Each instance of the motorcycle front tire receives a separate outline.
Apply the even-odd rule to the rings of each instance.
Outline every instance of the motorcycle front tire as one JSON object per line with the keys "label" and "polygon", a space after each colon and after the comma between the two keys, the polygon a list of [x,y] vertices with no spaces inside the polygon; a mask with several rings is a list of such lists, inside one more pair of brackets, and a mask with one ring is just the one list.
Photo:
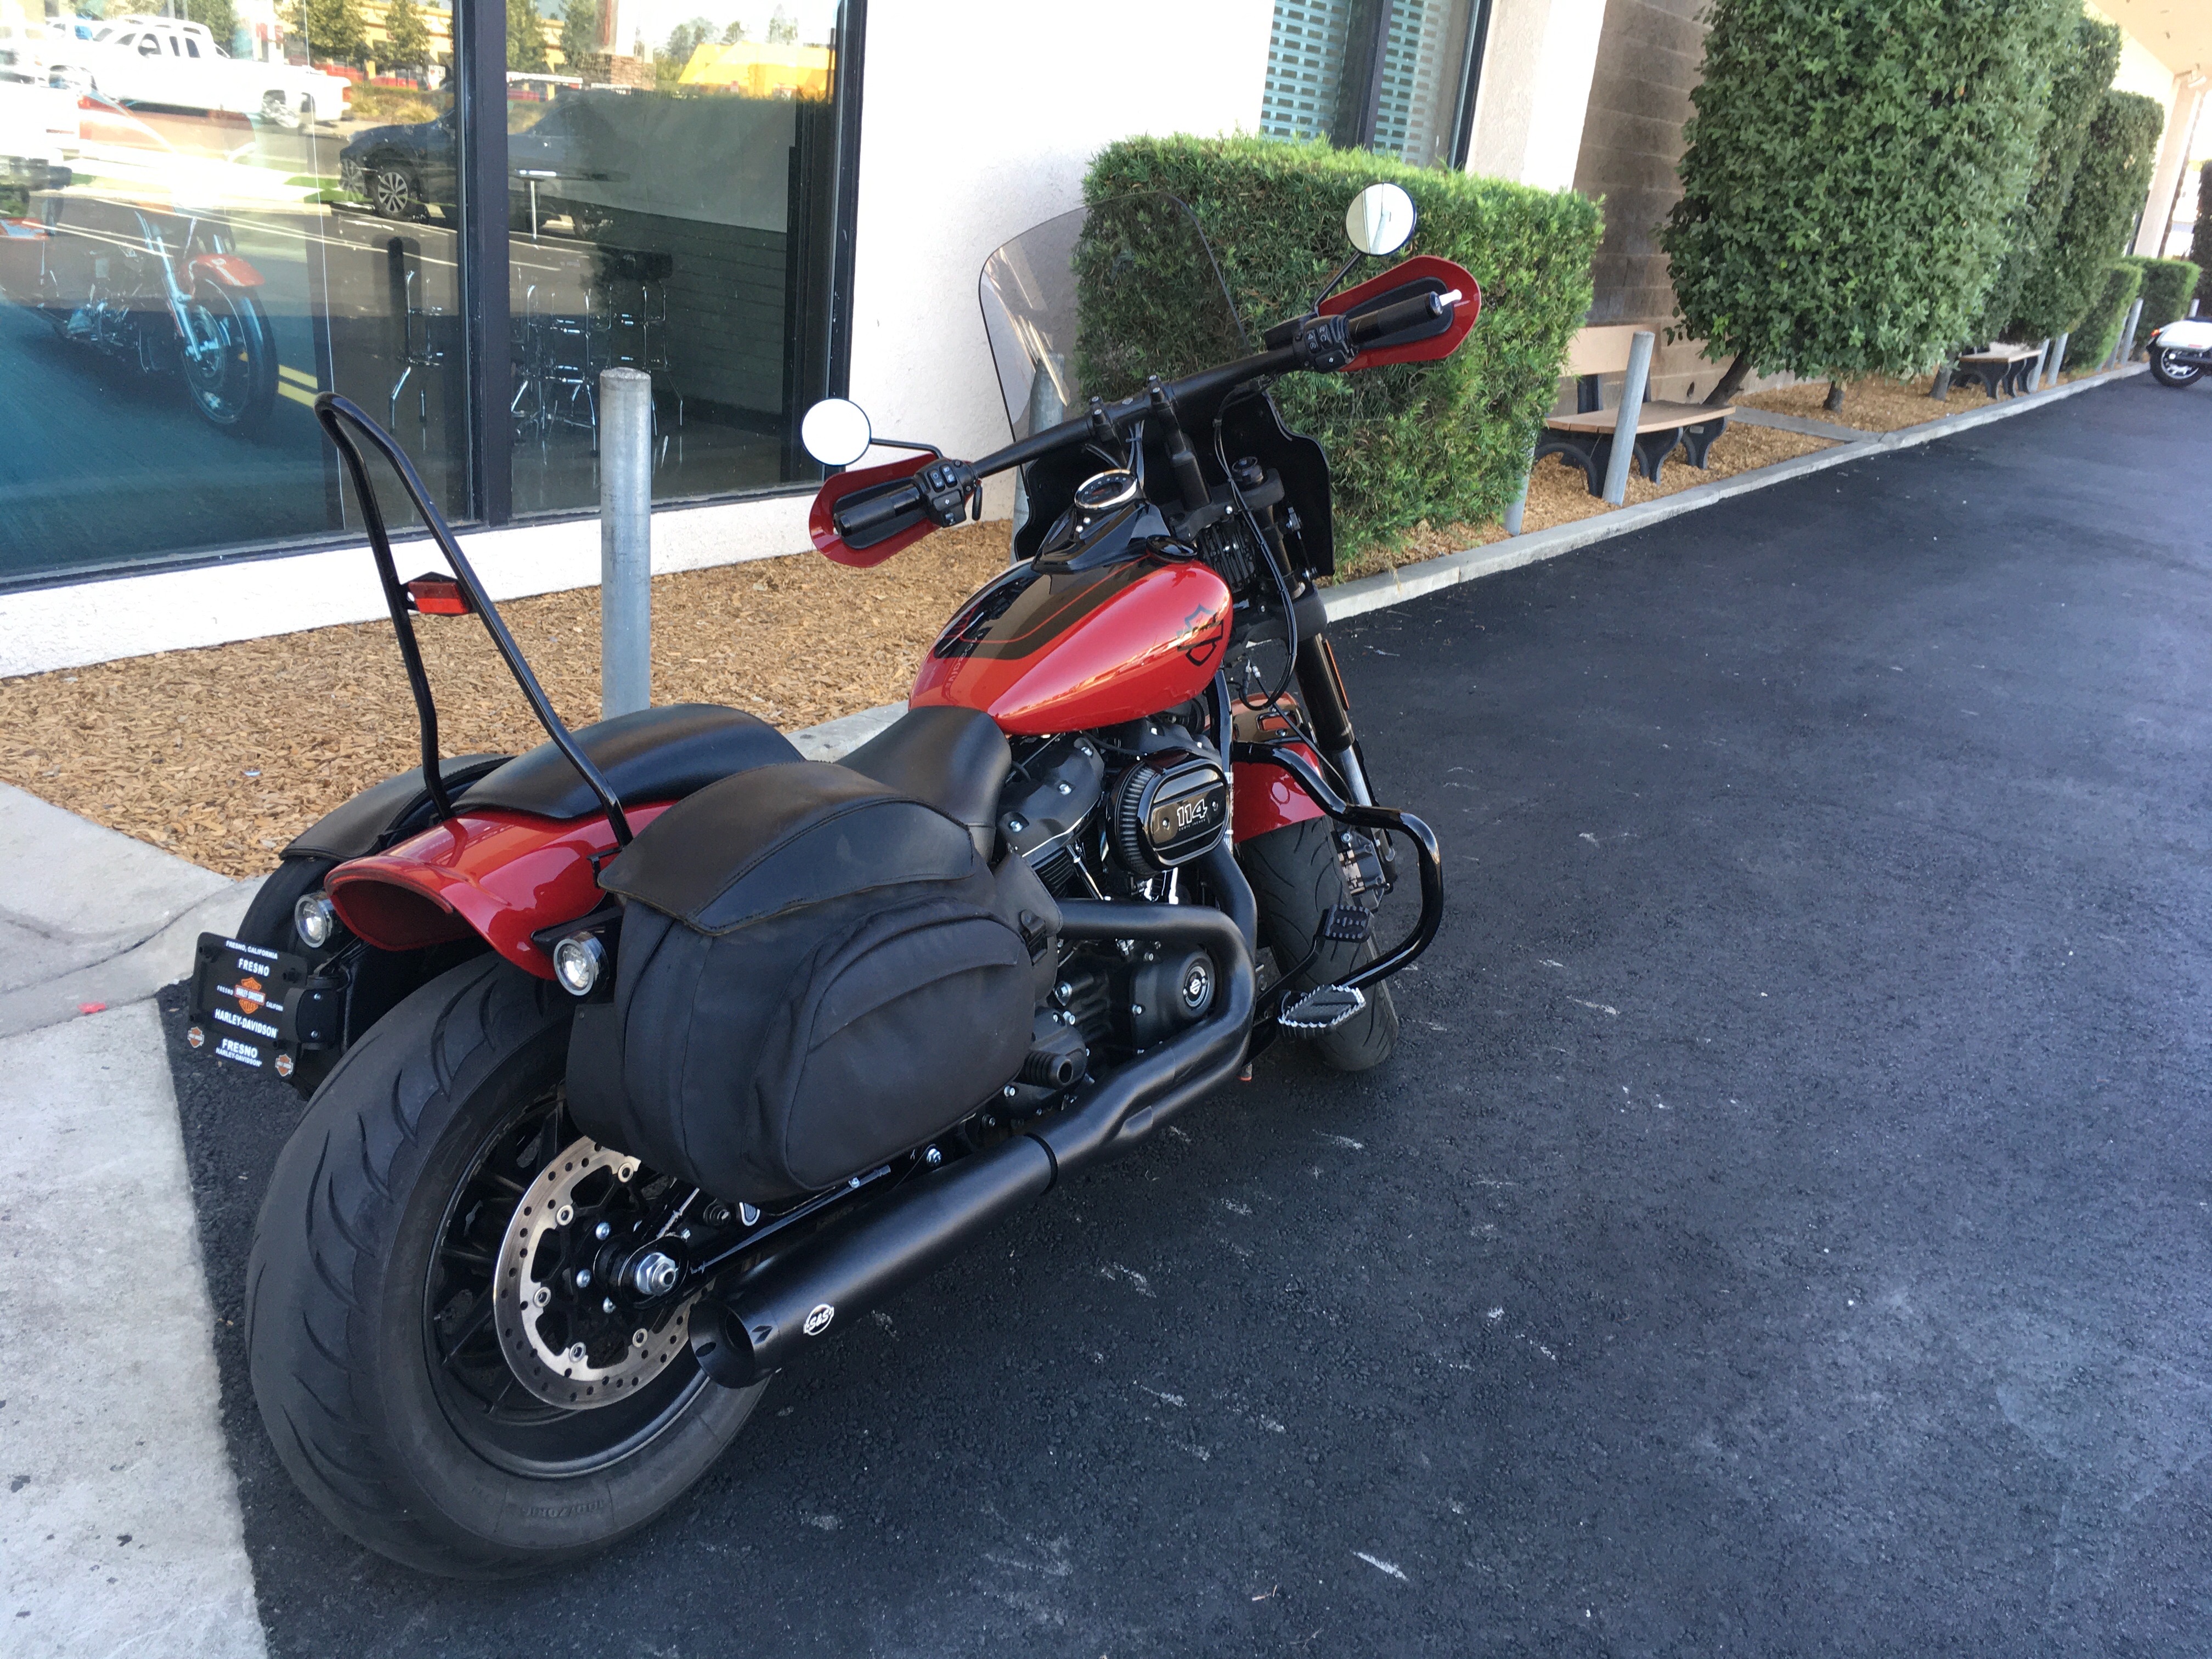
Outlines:
{"label": "motorcycle front tire", "polygon": [[2148,356],[2151,374],[2162,386],[2178,389],[2193,385],[2203,374],[2203,366],[2198,363],[2178,360],[2164,350],[2154,348]]}
{"label": "motorcycle front tire", "polygon": [[[1323,941],[1316,951],[1315,940],[1325,913],[1333,906],[1350,902],[1330,821],[1316,818],[1271,831],[1237,845],[1238,857],[1259,905],[1261,940],[1284,971],[1291,970],[1313,951],[1313,960],[1288,981],[1299,990],[1339,981],[1376,956],[1375,944]],[[1364,1071],[1384,1062],[1394,1051],[1400,1025],[1389,988],[1379,982],[1365,988],[1366,1006],[1329,1031],[1298,1035],[1330,1066],[1346,1073]]]}
{"label": "motorcycle front tire", "polygon": [[216,428],[240,436],[251,436],[264,427],[276,399],[277,353],[268,315],[252,293],[204,277],[194,289],[194,303],[203,319],[228,330],[228,344],[218,382],[210,386],[187,361],[184,368],[187,396],[199,416]]}
{"label": "motorcycle front tire", "polygon": [[[502,1131],[561,1085],[573,1005],[562,992],[491,955],[465,963],[418,988],[343,1054],[280,1156],[258,1218],[248,1265],[247,1346],[252,1390],[278,1456],[306,1496],[343,1533],[386,1557],[428,1573],[465,1578],[514,1577],[593,1554],[653,1521],[698,1479],[741,1429],[766,1384],[736,1391],[706,1382],[686,1352],[665,1375],[671,1385],[647,1420],[624,1419],[625,1406],[552,1414],[556,1431],[610,1437],[604,1456],[580,1451],[555,1464],[467,1435],[452,1379],[434,1354],[430,1285],[450,1218]],[[535,1171],[520,1169],[516,1202]]]}

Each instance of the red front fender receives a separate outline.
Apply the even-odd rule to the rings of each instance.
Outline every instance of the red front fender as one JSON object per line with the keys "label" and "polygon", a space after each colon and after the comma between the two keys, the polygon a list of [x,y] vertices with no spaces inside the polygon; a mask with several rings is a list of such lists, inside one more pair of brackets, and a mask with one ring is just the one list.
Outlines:
{"label": "red front fender", "polygon": [[[596,869],[617,845],[604,816],[562,823],[526,814],[489,809],[460,814],[380,854],[341,864],[327,878],[325,887],[346,927],[373,947],[391,951],[414,950],[477,933],[504,957],[540,978],[552,978],[550,959],[531,941],[532,933],[584,916],[601,902]],[[641,830],[670,803],[625,808],[632,830]]]}
{"label": "red front fender", "polygon": [[189,262],[188,271],[195,277],[204,275],[232,287],[244,289],[263,287],[266,280],[251,263],[240,255],[230,253],[216,253],[197,256]]}

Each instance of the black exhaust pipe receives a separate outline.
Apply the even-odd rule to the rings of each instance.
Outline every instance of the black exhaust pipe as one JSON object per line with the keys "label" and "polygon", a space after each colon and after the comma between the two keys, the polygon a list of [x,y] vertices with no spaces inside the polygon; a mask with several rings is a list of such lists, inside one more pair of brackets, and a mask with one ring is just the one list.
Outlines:
{"label": "black exhaust pipe", "polygon": [[1229,914],[1208,907],[1062,902],[1062,938],[1094,940],[1126,939],[1207,950],[1221,967],[1222,992],[1208,1018],[1143,1054],[1089,1090],[1066,1110],[988,1151],[917,1178],[694,1304],[690,1324],[692,1352],[708,1378],[729,1387],[747,1387],[790,1363],[809,1340],[844,1326],[945,1261],[1002,1218],[1042,1197],[1060,1177],[1137,1145],[1187,1105],[1232,1075],[1241,1065],[1257,1000],[1253,962],[1238,913],[1253,904],[1249,890],[1225,848],[1207,876],[1217,890],[1234,879]]}

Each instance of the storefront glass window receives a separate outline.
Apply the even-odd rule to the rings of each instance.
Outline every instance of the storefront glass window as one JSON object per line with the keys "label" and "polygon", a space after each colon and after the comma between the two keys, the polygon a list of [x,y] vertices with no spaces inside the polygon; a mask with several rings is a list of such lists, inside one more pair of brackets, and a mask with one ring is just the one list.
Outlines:
{"label": "storefront glass window", "polygon": [[[657,500],[776,490],[819,476],[796,444],[797,414],[829,389],[840,30],[847,7],[831,0],[512,0],[506,10],[505,107],[474,114],[457,95],[477,15],[441,0],[167,0],[168,16],[127,0],[0,0],[0,585],[358,536],[360,516],[310,409],[318,391],[335,388],[390,425],[451,517],[588,511],[597,501],[597,373],[626,364],[653,374]],[[469,122],[504,121],[507,156],[503,233],[463,218]],[[509,315],[495,343],[488,312],[467,313],[469,249],[504,248]],[[513,397],[496,419],[469,384],[471,345],[507,353]],[[488,491],[481,471],[495,469],[512,492]]]}
{"label": "storefront glass window", "polygon": [[837,5],[823,0],[546,0],[537,15],[510,9],[507,52],[514,491],[516,514],[570,510],[596,501],[597,374],[612,365],[645,369],[653,375],[656,500],[767,489],[819,473],[791,441],[799,412],[824,391],[829,206],[834,185]]}

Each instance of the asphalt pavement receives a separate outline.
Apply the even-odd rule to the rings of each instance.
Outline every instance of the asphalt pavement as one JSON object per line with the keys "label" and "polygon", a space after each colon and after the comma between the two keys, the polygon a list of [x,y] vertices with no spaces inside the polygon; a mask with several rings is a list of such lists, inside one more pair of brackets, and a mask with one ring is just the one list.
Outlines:
{"label": "asphalt pavement", "polygon": [[1931,444],[1795,480],[1638,533],[1340,625],[1336,640],[1380,792],[1430,817],[1447,848],[1452,912],[1426,963],[1398,982],[1405,1036],[1392,1065],[1349,1079],[1279,1053],[1133,1158],[1080,1181],[777,1382],[734,1449],[665,1522],[600,1561],[547,1580],[489,1589],[423,1579],[355,1549],[294,1493],[244,1394],[238,1317],[248,1230],[267,1170],[298,1110],[289,1094],[185,1058],[167,1008],[246,1530],[271,1652],[284,1655],[1134,1655],[2202,1654],[2212,1642],[2212,1152],[2207,1129],[2212,807],[2212,398],[2135,380]]}

